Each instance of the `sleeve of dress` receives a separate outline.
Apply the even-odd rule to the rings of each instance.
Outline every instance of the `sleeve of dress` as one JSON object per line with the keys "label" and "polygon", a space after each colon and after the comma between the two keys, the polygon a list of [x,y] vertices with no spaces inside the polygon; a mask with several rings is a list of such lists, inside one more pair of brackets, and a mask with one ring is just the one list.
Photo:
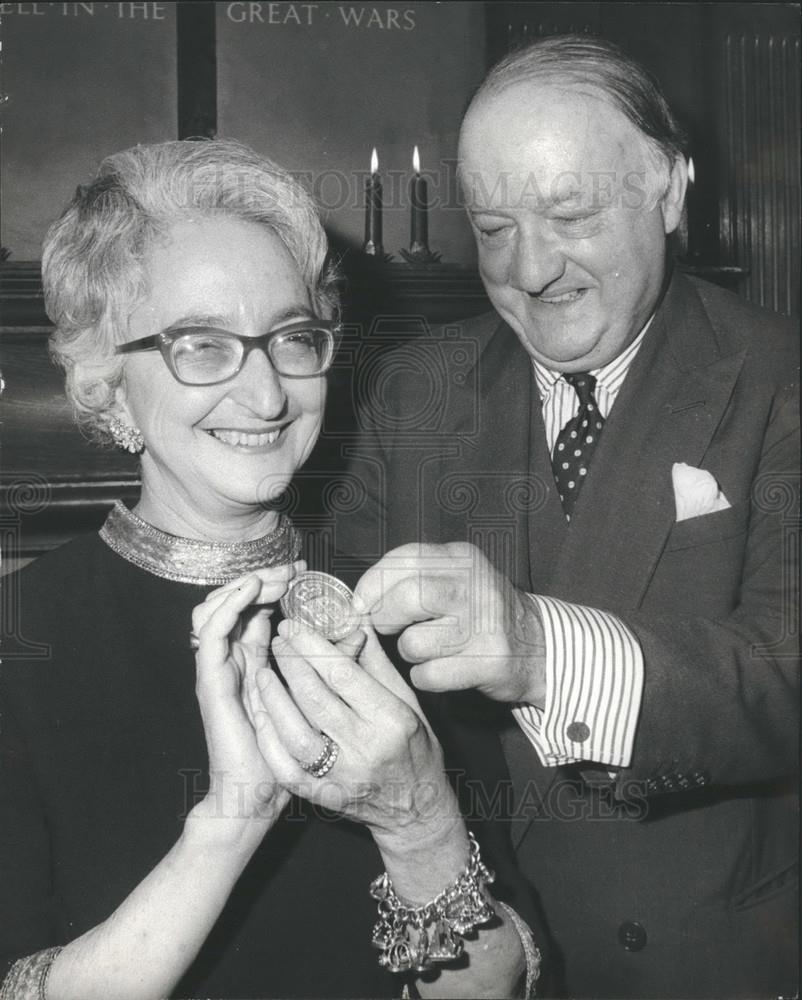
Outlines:
{"label": "sleeve of dress", "polygon": [[4,980],[17,959],[29,956],[61,943],[53,889],[49,835],[36,777],[30,764],[29,756],[1,684],[0,687],[0,888],[0,984]]}

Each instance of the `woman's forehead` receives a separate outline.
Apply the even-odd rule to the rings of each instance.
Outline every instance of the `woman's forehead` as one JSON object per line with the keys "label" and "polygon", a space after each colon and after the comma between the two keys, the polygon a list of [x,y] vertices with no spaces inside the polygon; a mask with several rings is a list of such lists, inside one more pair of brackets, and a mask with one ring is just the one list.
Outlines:
{"label": "woman's forehead", "polygon": [[309,311],[309,294],[298,266],[278,236],[266,227],[242,220],[225,218],[179,221],[151,249],[145,260],[148,281],[145,294],[132,313],[132,326],[145,321],[149,327],[159,323],[163,329],[193,319],[215,320],[210,325],[242,324],[252,320],[261,323]]}

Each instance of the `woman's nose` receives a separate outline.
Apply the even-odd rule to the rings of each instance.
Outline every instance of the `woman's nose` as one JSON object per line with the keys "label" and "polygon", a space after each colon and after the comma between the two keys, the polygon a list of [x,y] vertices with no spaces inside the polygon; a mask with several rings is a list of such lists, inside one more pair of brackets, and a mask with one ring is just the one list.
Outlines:
{"label": "woman's nose", "polygon": [[263,347],[255,347],[248,354],[240,371],[232,382],[231,394],[237,401],[265,419],[274,419],[284,412],[287,402],[287,395],[280,378]]}

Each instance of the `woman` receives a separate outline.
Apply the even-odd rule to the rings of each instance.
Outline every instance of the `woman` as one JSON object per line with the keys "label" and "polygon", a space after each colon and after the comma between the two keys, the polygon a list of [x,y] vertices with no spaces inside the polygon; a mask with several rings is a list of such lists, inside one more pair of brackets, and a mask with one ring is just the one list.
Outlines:
{"label": "woman", "polygon": [[[399,995],[402,983],[376,961],[402,969],[462,934],[440,904],[416,922],[389,891],[389,882],[413,910],[453,883],[473,852],[442,767],[440,750],[411,692],[395,674],[370,633],[355,664],[362,635],[338,649],[319,636],[283,622],[273,645],[284,683],[267,666],[272,609],[302,565],[293,526],[271,506],[309,454],[319,431],[334,342],[334,297],[325,261],[325,237],[309,198],[287,174],[238,143],[172,143],[132,149],[106,159],[92,185],[81,189],[45,241],[43,275],[55,356],[66,369],[68,391],[82,427],[141,455],[142,494],[133,512],[117,503],[101,531],[42,558],[19,574],[20,635],[49,649],[44,661],[5,660],[2,676],[2,773],[0,793],[0,938],[7,997],[100,998]],[[473,939],[464,943],[469,962],[446,962],[418,979],[421,995],[511,995],[524,979],[526,935],[514,913],[497,903],[495,920],[486,925],[482,868],[474,857],[465,891],[451,889],[459,906],[476,889]],[[373,891],[386,915],[378,952],[369,945],[377,910],[367,887],[383,866],[388,875]]]}

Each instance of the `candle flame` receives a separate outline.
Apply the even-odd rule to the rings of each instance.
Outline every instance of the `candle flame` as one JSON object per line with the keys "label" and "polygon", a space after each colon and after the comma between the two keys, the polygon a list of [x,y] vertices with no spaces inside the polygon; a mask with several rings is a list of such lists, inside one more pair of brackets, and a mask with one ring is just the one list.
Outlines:
{"label": "candle flame", "polygon": [[371,162],[370,169],[372,174],[378,173],[378,155],[375,146],[372,151],[371,158]]}
{"label": "candle flame", "polygon": [[693,159],[691,156],[688,161],[688,178],[690,183],[693,184],[695,183],[695,169]]}
{"label": "candle flame", "polygon": [[419,151],[417,145],[415,145],[413,153],[413,168],[416,173],[420,173],[420,160]]}

